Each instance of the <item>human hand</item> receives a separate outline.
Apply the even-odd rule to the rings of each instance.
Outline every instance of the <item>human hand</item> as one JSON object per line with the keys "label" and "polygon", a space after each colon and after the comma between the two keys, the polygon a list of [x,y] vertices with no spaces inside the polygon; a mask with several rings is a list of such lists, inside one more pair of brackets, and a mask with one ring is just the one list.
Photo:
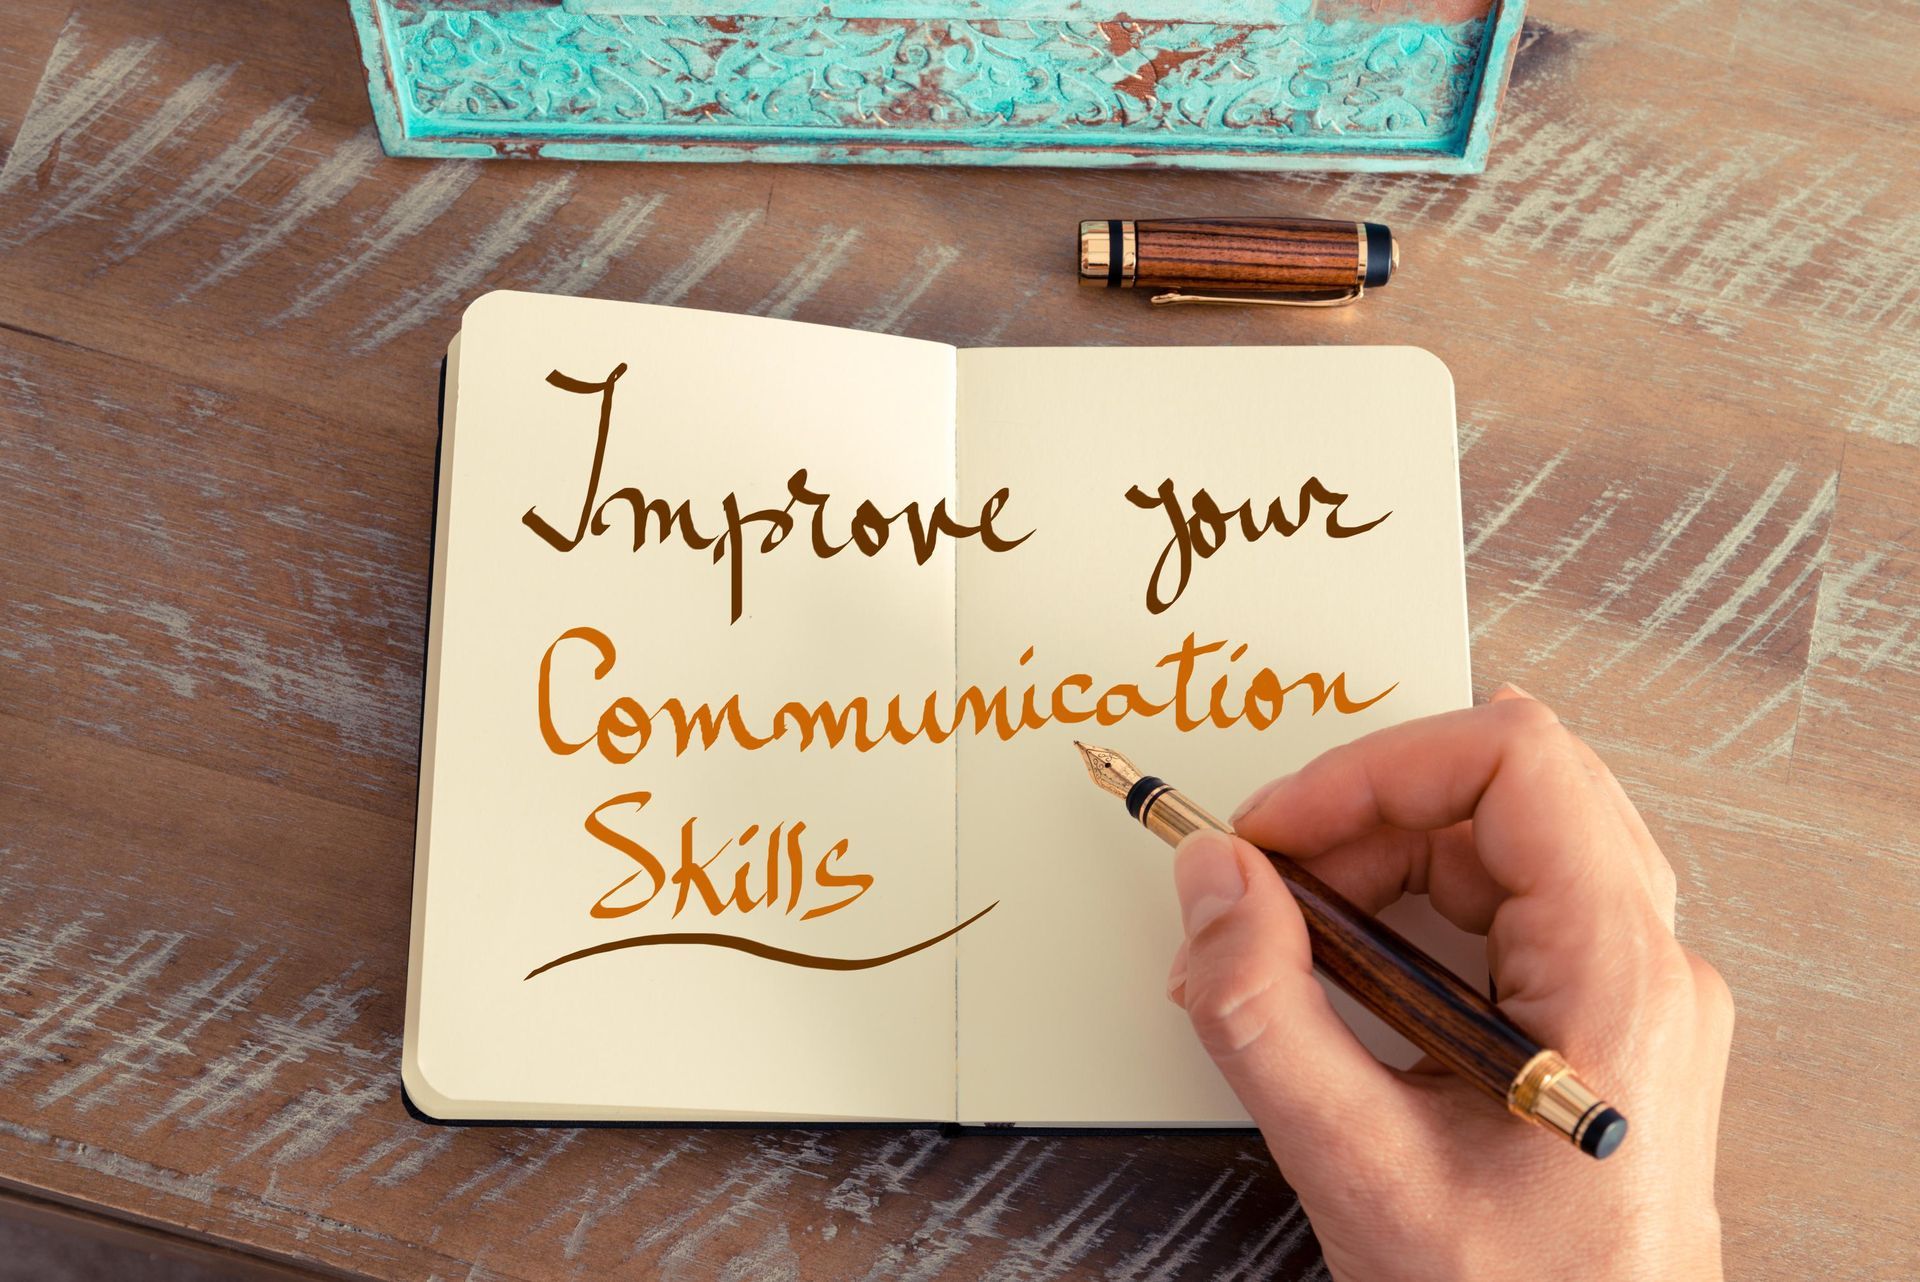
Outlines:
{"label": "human hand", "polygon": [[[1312,1223],[1333,1277],[1349,1282],[1474,1279],[1719,1279],[1720,1233],[1713,1193],[1716,1136],[1733,1019],[1732,999],[1718,973],[1674,939],[1675,875],[1626,795],[1599,758],[1539,702],[1508,686],[1487,705],[1394,726],[1333,750],[1253,794],[1233,820],[1241,838],[1201,831],[1183,841],[1174,864],[1186,933],[1169,978],[1169,992],[1253,1118]],[[1429,1063],[1402,1073],[1379,1064],[1340,1019],[1312,974],[1306,926],[1284,882],[1250,842],[1290,854],[1365,910],[1376,913],[1405,893],[1427,893],[1435,910],[1462,928],[1485,935],[1501,1010],[1538,1041],[1563,1053],[1585,1082],[1630,1118],[1631,1130],[1617,1154],[1600,1163],[1509,1114],[1462,1080]]]}

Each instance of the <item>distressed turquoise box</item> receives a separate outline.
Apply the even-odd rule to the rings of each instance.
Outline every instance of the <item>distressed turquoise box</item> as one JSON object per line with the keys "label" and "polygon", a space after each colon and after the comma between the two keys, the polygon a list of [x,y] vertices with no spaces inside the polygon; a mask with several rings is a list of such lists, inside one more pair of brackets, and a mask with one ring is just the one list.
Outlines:
{"label": "distressed turquoise box", "polygon": [[765,161],[1480,172],[1523,20],[1521,0],[646,0],[351,0],[378,127],[388,153],[405,156],[506,156],[657,161]]}

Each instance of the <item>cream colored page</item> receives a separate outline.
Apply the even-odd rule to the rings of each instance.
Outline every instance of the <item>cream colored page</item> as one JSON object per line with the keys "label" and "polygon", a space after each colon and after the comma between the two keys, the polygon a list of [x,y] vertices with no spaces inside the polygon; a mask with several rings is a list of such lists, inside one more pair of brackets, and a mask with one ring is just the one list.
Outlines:
{"label": "cream colored page", "polygon": [[[727,529],[722,500],[734,493],[742,513],[786,506],[792,473],[823,494],[826,542],[845,543],[854,506],[869,498],[884,514],[950,497],[954,353],[941,345],[767,320],[576,299],[495,292],[468,309],[460,339],[457,423],[443,444],[442,590],[435,604],[430,773],[423,775],[421,877],[405,1070],[410,1094],[429,1114],[502,1118],[660,1116],[948,1118],[953,1106],[953,942],[866,970],[824,970],[706,944],[655,944],[590,955],[527,978],[540,965],[593,946],[663,932],[720,935],[815,958],[873,958],[936,935],[954,922],[952,746],[801,748],[797,728],[757,749],[742,746],[723,709],[735,697],[744,733],[765,738],[779,706],[951,691],[953,566],[947,544],[920,565],[902,531],[875,554],[816,555],[805,505],[784,542],[764,550],[769,525],[749,525],[741,547],[692,549],[651,520],[636,552],[630,503],[609,504],[606,531],[562,553],[522,522],[531,509],[565,538],[578,534],[603,397],[550,386],[549,371],[599,383],[618,365],[598,499],[625,487],[687,509],[696,531],[710,539]],[[611,761],[592,740],[606,710],[623,697],[651,715],[651,738],[628,762]],[[715,744],[705,748],[697,722],[682,753],[667,701],[717,710]],[[618,751],[637,748],[631,708],[607,739]],[[550,655],[546,705],[557,752],[541,729],[542,657]],[[731,557],[743,563],[736,622]],[[769,840],[780,880],[768,886]]]}
{"label": "cream colored page", "polygon": [[[1063,710],[1083,715],[1114,687],[1133,683],[1146,703],[1171,702],[1189,635],[1187,699],[1198,728],[1181,729],[1177,709],[962,739],[957,877],[963,901],[999,899],[997,910],[963,937],[960,952],[960,1120],[1038,1124],[1238,1123],[1246,1117],[1163,992],[1180,931],[1167,849],[1088,783],[1072,745],[1076,737],[1117,749],[1225,816],[1251,788],[1338,743],[1389,723],[1467,705],[1470,693],[1451,378],[1436,357],[1414,348],[1321,348],[988,350],[960,353],[959,471],[962,506],[1005,484],[1013,492],[1006,513],[1033,536],[1013,553],[960,553],[959,686],[1009,691],[1015,716],[1028,688],[1044,717],[1064,680]],[[1139,508],[1125,496],[1136,485],[1154,502],[1169,480],[1185,517],[1202,487],[1229,513],[1247,500],[1263,525],[1274,498],[1293,520],[1309,477],[1345,500],[1314,503],[1297,533],[1246,539],[1235,517],[1212,556],[1194,555],[1183,591],[1173,554],[1157,587],[1160,612],[1148,609],[1149,581],[1175,530],[1165,507]],[[1477,982],[1484,982],[1483,949],[1412,900],[1394,918]],[[1375,1049],[1404,1064],[1411,1048],[1339,997]],[[1270,725],[1257,730],[1246,717],[1248,690],[1265,717],[1275,688],[1289,686]],[[1327,511],[1345,528],[1383,520],[1363,533],[1329,537]],[[1317,714],[1314,702],[1307,674],[1318,674],[1330,697]],[[1337,677],[1350,705],[1371,704],[1343,714],[1331,691]],[[1210,722],[1215,682],[1220,684],[1223,728]],[[1108,706],[1129,708],[1124,690]]]}

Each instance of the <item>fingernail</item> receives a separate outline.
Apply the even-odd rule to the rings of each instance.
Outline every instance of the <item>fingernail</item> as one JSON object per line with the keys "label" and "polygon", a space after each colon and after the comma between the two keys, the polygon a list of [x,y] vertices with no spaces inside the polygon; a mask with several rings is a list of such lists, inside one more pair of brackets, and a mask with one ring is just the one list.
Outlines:
{"label": "fingernail", "polygon": [[1176,887],[1182,906],[1185,935],[1190,939],[1207,925],[1231,909],[1244,893],[1245,884],[1231,837],[1217,831],[1203,830],[1189,835],[1181,844],[1175,860]]}
{"label": "fingernail", "polygon": [[1281,776],[1261,786],[1248,796],[1232,814],[1230,822],[1236,824],[1261,804],[1288,776]]}
{"label": "fingernail", "polygon": [[1177,1005],[1181,1004],[1181,990],[1186,982],[1188,967],[1188,944],[1183,940],[1179,946],[1172,961],[1166,985],[1166,993],[1169,1000]]}
{"label": "fingernail", "polygon": [[1500,694],[1509,692],[1514,696],[1531,700],[1535,699],[1529,692],[1512,682],[1506,682],[1495,694],[1496,699]]}

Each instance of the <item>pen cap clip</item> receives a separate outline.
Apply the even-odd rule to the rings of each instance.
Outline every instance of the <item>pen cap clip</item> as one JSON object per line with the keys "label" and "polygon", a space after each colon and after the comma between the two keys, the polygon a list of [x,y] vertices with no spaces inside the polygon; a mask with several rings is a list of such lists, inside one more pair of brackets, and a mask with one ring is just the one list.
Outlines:
{"label": "pen cap clip", "polygon": [[1171,292],[1154,295],[1149,302],[1156,307],[1181,305],[1248,306],[1267,306],[1309,308],[1325,308],[1349,306],[1365,296],[1365,285],[1358,285],[1348,291],[1330,298],[1246,297],[1183,294]]}

